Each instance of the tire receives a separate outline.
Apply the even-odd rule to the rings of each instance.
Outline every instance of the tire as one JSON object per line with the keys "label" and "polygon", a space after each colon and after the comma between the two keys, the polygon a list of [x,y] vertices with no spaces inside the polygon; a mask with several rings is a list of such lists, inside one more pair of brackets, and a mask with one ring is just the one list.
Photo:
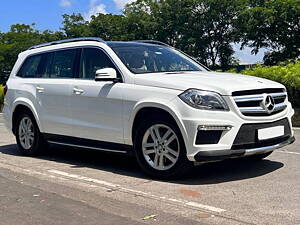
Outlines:
{"label": "tire", "polygon": [[267,152],[265,153],[252,155],[247,157],[247,159],[255,161],[258,161],[263,159],[267,157],[272,154],[273,151],[269,151],[271,152]]}
{"label": "tire", "polygon": [[46,150],[48,146],[48,145],[44,139],[42,134],[40,132],[36,122],[32,114],[28,112],[22,112],[18,117],[16,123],[16,132],[15,130],[17,144],[22,155],[29,156],[35,156],[40,154]]}
{"label": "tire", "polygon": [[[179,129],[175,123],[171,120],[167,118],[163,118],[151,117],[153,118],[148,118],[143,121],[138,128],[135,137],[134,146],[137,159],[138,163],[145,173],[154,178],[163,179],[174,179],[179,178],[185,174],[192,166],[192,162],[189,161],[186,156],[186,150],[183,138]],[[160,138],[163,138],[165,134],[169,131],[169,135],[162,144],[158,143],[158,139],[154,140],[152,135],[157,136],[155,130],[158,130],[160,134]],[[172,142],[173,135],[177,136]],[[143,145],[143,143],[147,143],[147,145]],[[178,149],[175,149],[177,145]],[[156,161],[155,158],[159,158]],[[172,153],[169,151],[173,150]],[[169,143],[167,142],[172,141]],[[173,161],[169,160],[172,159]]]}

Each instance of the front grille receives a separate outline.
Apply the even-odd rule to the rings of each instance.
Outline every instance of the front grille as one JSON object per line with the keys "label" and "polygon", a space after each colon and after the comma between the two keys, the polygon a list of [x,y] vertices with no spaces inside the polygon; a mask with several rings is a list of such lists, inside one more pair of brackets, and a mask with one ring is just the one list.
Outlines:
{"label": "front grille", "polygon": [[[269,89],[248,90],[244,91],[237,91],[232,93],[233,98],[241,113],[246,116],[266,116],[273,115],[277,113],[281,112],[287,107],[286,102],[287,94],[284,89],[278,88],[271,88]],[[267,96],[271,96],[274,101],[274,107],[268,108],[264,103],[266,100]]]}

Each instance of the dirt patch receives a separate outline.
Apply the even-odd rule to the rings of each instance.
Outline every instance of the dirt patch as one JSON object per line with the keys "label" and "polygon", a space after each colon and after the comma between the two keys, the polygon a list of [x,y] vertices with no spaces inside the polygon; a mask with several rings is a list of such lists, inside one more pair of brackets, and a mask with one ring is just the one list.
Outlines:
{"label": "dirt patch", "polygon": [[197,198],[201,197],[201,194],[199,192],[187,189],[180,189],[180,193],[181,193],[186,196]]}

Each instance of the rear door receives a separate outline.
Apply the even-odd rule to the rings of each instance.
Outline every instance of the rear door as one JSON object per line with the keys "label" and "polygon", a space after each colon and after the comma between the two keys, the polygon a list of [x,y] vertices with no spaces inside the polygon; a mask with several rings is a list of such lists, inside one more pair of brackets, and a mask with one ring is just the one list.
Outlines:
{"label": "rear door", "polygon": [[80,54],[80,49],[68,49],[45,53],[42,56],[37,75],[39,78],[36,86],[37,108],[41,123],[44,132],[50,134],[56,134],[70,136],[72,135],[72,122],[70,108],[71,86],[70,84],[78,71],[77,66],[77,61]]}

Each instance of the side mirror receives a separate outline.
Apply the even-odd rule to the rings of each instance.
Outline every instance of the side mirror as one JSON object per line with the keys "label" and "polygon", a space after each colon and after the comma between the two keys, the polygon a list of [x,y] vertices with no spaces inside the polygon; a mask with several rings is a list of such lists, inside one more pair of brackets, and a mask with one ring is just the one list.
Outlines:
{"label": "side mirror", "polygon": [[118,82],[119,80],[119,78],[117,78],[117,74],[115,69],[111,68],[103,68],[105,69],[100,69],[96,71],[95,77],[95,81],[109,81]]}

